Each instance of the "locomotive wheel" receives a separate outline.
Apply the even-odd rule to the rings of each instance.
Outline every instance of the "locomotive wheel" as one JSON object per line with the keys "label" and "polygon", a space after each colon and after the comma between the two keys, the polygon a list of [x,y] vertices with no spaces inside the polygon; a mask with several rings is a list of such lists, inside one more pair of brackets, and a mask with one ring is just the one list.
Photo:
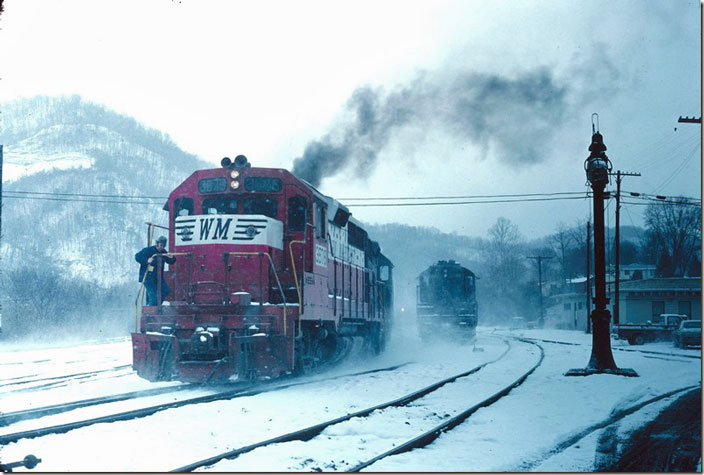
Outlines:
{"label": "locomotive wheel", "polygon": [[324,328],[310,328],[303,328],[303,337],[300,344],[297,348],[296,365],[301,372],[310,372],[315,371],[326,364],[335,352],[336,342],[335,336],[328,330]]}

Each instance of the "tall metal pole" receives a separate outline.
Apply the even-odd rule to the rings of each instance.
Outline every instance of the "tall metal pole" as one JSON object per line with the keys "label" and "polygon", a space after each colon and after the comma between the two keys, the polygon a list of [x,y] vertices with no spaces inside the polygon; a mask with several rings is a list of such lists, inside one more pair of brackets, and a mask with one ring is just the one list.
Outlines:
{"label": "tall metal pole", "polygon": [[542,259],[549,259],[554,256],[528,256],[529,259],[536,259],[538,263],[539,283],[539,292],[540,312],[540,316],[538,322],[538,326],[541,327],[544,325],[544,309],[542,289]]}
{"label": "tall metal pole", "polygon": [[614,299],[613,309],[614,311],[614,325],[618,325],[620,322],[620,296],[619,292],[620,278],[620,195],[622,176],[640,176],[640,173],[629,173],[618,170],[616,175],[617,191],[616,196],[615,225],[615,276]]}
{"label": "tall metal pole", "polygon": [[3,145],[0,145],[0,240],[1,242],[2,234],[2,177],[3,155]]}
{"label": "tall metal pole", "polygon": [[[3,155],[3,145],[0,144],[0,251],[2,247],[2,177]],[[0,332],[2,332],[2,296],[0,293]],[[0,279],[2,279],[2,267],[0,264]],[[1,260],[1,254],[0,257]]]}
{"label": "tall metal pole", "polygon": [[614,299],[613,307],[614,313],[614,325],[618,325],[620,321],[619,293],[620,271],[620,204],[621,171],[617,170],[617,190],[616,199],[615,222],[615,276]]}
{"label": "tall metal pole", "polygon": [[586,267],[586,286],[587,284],[586,292],[587,296],[586,309],[586,333],[591,333],[591,321],[590,317],[591,311],[591,261],[591,222],[587,220],[587,250],[586,254],[587,258]]}
{"label": "tall metal pole", "polygon": [[592,337],[592,352],[586,368],[582,369],[572,369],[565,373],[568,376],[584,376],[597,373],[608,373],[629,376],[638,376],[633,369],[618,369],[613,357],[610,340],[610,325],[611,315],[607,307],[608,301],[606,294],[605,246],[604,229],[604,189],[609,180],[608,175],[611,167],[611,163],[605,153],[607,148],[603,141],[603,137],[593,126],[592,142],[589,148],[590,155],[585,162],[587,177],[593,191],[594,242],[595,278],[595,289],[594,308],[591,314],[593,328]]}
{"label": "tall metal pole", "polygon": [[593,197],[594,230],[595,289],[594,306],[591,316],[593,328],[592,339],[592,352],[588,367],[599,370],[608,369],[617,369],[612,353],[610,341],[610,325],[611,315],[607,307],[609,300],[606,294],[604,218],[604,194],[605,182],[596,180],[592,184]]}

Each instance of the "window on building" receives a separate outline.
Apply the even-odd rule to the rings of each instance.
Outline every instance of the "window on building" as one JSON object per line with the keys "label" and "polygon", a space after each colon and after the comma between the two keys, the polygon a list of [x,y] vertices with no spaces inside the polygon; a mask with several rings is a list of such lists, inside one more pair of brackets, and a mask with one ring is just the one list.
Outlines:
{"label": "window on building", "polygon": [[652,314],[651,312],[652,317],[655,317],[660,315],[661,314],[665,313],[665,302],[663,301],[652,301]]}
{"label": "window on building", "polygon": [[691,310],[692,302],[690,301],[678,301],[678,312],[679,314],[683,314],[691,317],[692,315]]}

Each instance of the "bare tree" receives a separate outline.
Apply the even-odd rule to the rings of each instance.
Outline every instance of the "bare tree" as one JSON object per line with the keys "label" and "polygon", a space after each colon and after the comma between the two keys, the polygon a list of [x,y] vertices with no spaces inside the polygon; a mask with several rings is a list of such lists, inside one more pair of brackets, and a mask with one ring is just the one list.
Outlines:
{"label": "bare tree", "polygon": [[672,275],[676,277],[684,276],[697,250],[701,249],[701,207],[696,205],[691,201],[685,198],[678,198],[667,202],[650,204],[646,210],[645,215],[645,220],[650,239],[656,247],[658,255],[662,256],[666,252],[671,262]]}
{"label": "bare tree", "polygon": [[570,251],[573,247],[573,239],[571,231],[565,223],[561,222],[557,225],[555,232],[549,236],[549,242],[552,248],[559,260],[561,281],[563,285],[569,277],[572,277],[569,272],[567,266],[567,259]]}
{"label": "bare tree", "polygon": [[519,315],[521,307],[520,285],[524,279],[526,266],[521,250],[522,236],[516,225],[506,218],[500,217],[489,230],[489,242],[485,255],[488,281],[482,284],[490,284],[487,290],[497,310]]}

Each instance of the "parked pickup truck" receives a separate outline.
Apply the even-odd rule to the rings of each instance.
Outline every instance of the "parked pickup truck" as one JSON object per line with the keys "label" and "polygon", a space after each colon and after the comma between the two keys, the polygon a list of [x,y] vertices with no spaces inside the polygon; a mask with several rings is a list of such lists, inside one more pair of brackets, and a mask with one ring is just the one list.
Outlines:
{"label": "parked pickup truck", "polygon": [[626,340],[632,345],[640,345],[647,342],[667,340],[672,341],[673,332],[679,328],[681,321],[689,319],[688,315],[672,314],[662,314],[643,324],[623,324],[615,326],[614,329],[619,339]]}

